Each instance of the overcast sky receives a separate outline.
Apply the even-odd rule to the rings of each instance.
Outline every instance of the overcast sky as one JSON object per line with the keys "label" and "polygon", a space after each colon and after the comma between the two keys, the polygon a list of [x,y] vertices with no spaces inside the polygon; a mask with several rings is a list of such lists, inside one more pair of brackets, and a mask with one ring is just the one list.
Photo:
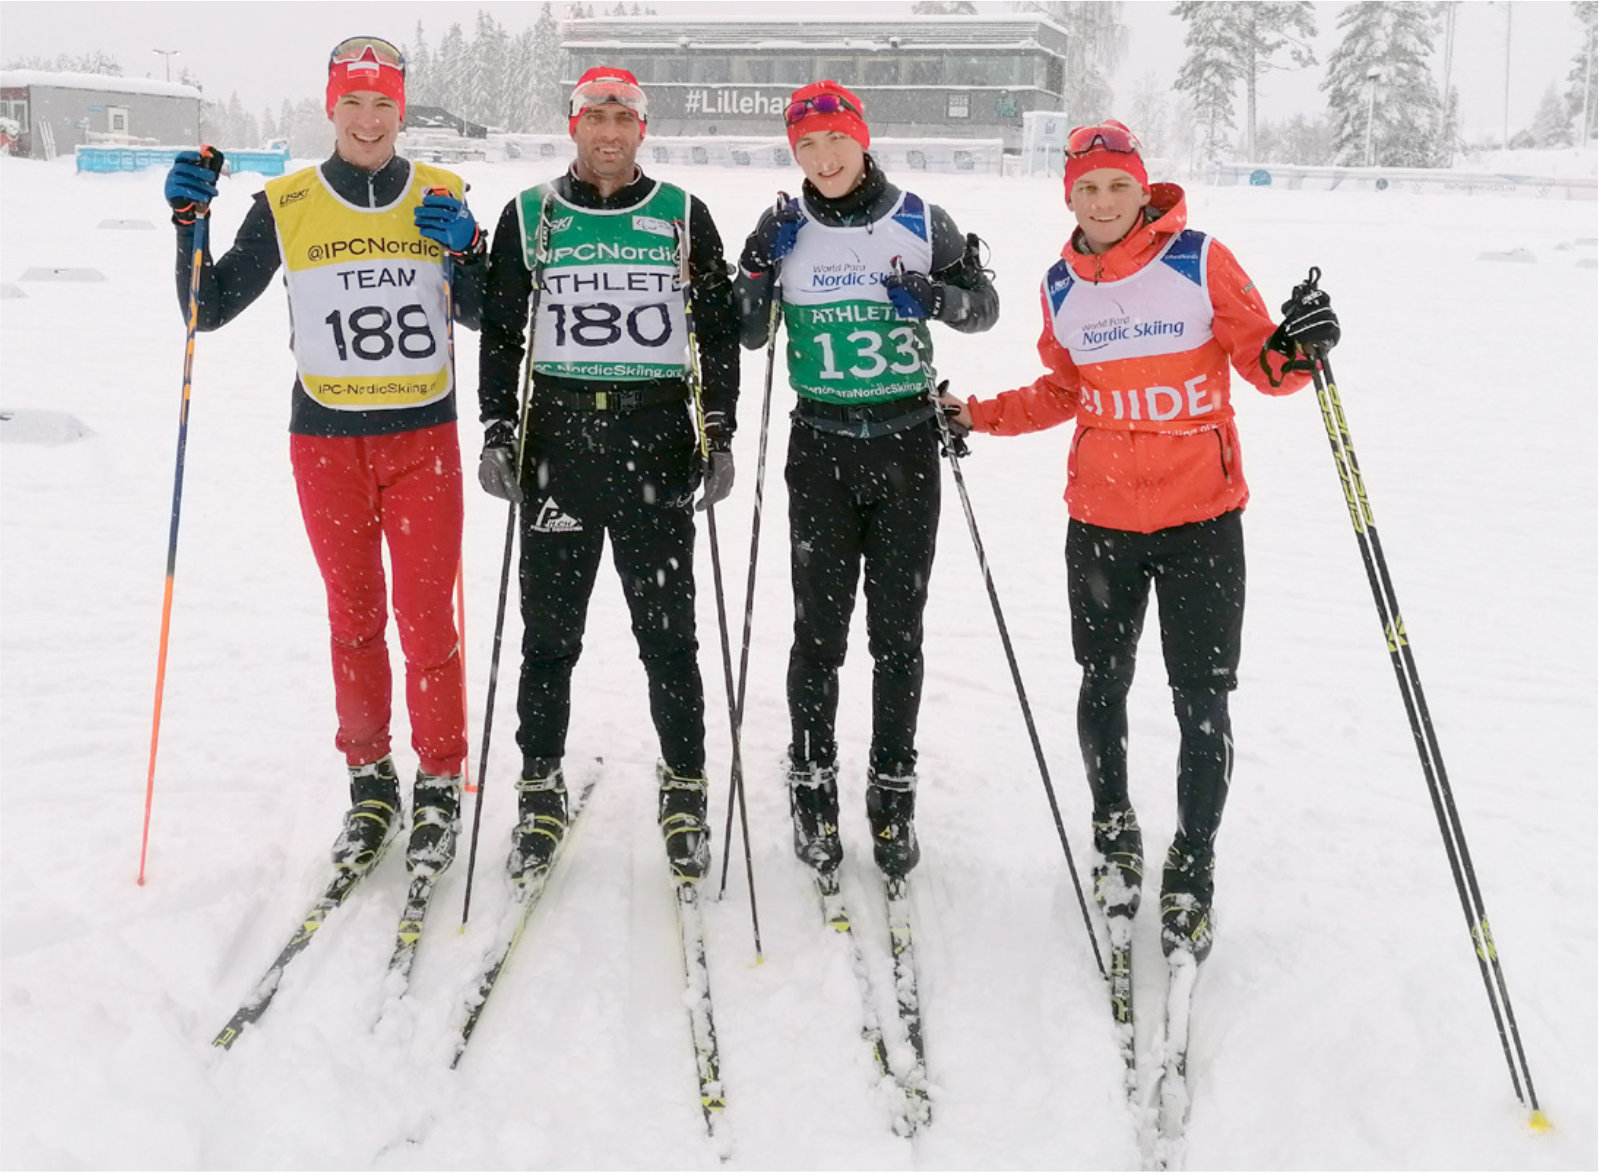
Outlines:
{"label": "overcast sky", "polygon": [[[103,48],[119,60],[126,76],[164,77],[164,62],[154,49],[177,49],[173,75],[186,66],[202,81],[208,95],[226,100],[234,91],[253,113],[323,91],[327,49],[344,37],[364,32],[409,42],[420,19],[433,45],[453,21],[462,23],[469,36],[476,11],[484,8],[513,33],[532,23],[539,11],[533,2],[474,3],[469,0],[330,2],[326,0],[243,0],[195,3],[85,0],[0,0],[0,62],[18,55],[80,54]],[[1581,34],[1566,0],[1469,0],[1460,4],[1453,80],[1460,90],[1464,129],[1468,140],[1500,136],[1506,99],[1506,27],[1509,8],[1511,29],[1509,117],[1512,134],[1529,123],[1542,94],[1553,81],[1561,88]],[[1183,23],[1171,16],[1169,0],[1133,0],[1123,8],[1130,35],[1128,54],[1113,79],[1122,100],[1146,71],[1171,78],[1182,61]],[[714,3],[707,0],[645,0],[662,15],[702,16],[759,13],[825,23],[830,15],[903,16],[909,3],[834,2],[827,0]],[[1262,91],[1263,116],[1314,115],[1321,110],[1320,68],[1271,77]],[[1343,3],[1317,3],[1319,61],[1325,61],[1337,43],[1336,21]],[[979,7],[1006,14],[1011,6],[997,2]],[[590,0],[598,13],[613,0]]]}

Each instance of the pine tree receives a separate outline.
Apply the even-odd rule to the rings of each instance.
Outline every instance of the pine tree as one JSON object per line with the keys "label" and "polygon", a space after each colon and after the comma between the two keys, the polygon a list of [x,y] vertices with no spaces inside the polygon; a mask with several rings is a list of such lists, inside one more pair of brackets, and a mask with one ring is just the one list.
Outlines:
{"label": "pine tree", "polygon": [[543,4],[534,27],[535,42],[526,87],[532,98],[530,105],[530,130],[542,133],[553,133],[566,130],[565,97],[559,91],[559,80],[561,76],[561,29],[549,2]]}
{"label": "pine tree", "polygon": [[1343,37],[1331,57],[1321,86],[1328,98],[1336,163],[1348,166],[1437,167],[1443,155],[1440,139],[1440,101],[1429,66],[1435,31],[1435,5],[1417,0],[1373,0],[1347,6],[1337,21]]}
{"label": "pine tree", "polygon": [[472,64],[467,59],[466,42],[460,23],[453,23],[439,46],[433,64],[437,79],[435,90],[436,103],[452,113],[460,116],[466,103]]}
{"label": "pine tree", "polygon": [[1553,81],[1544,93],[1528,130],[1532,146],[1540,148],[1568,147],[1573,145],[1573,128],[1566,104]]}
{"label": "pine tree", "polygon": [[298,159],[323,159],[331,153],[333,145],[333,134],[322,98],[306,97],[293,107],[291,118],[287,121],[291,155]]}
{"label": "pine tree", "polygon": [[270,106],[264,108],[259,122],[262,146],[265,146],[280,137],[276,120],[273,115]]}
{"label": "pine tree", "polygon": [[1290,2],[1229,3],[1225,6],[1232,10],[1236,24],[1235,41],[1241,54],[1246,95],[1245,158],[1256,159],[1257,93],[1259,80],[1267,72],[1288,67],[1279,63],[1278,56],[1286,50],[1293,67],[1306,68],[1317,63],[1310,44],[1316,33],[1314,9],[1309,0]]}
{"label": "pine tree", "polygon": [[1597,138],[1597,127],[1600,123],[1600,103],[1597,99],[1597,87],[1600,83],[1600,62],[1597,58],[1597,3],[1593,0],[1574,0],[1572,8],[1582,31],[1582,45],[1575,57],[1567,78],[1566,101],[1570,117],[1578,128],[1580,144],[1585,144]]}
{"label": "pine tree", "polygon": [[487,12],[480,9],[477,14],[474,37],[469,50],[470,69],[464,72],[464,108],[455,112],[485,125],[504,126],[507,120],[509,39],[503,27]]}
{"label": "pine tree", "polygon": [[226,108],[226,142],[235,147],[247,147],[255,145],[252,137],[249,132],[249,121],[236,90],[231,96]]}
{"label": "pine tree", "polygon": [[408,105],[427,106],[439,105],[436,90],[436,81],[433,59],[429,50],[423,23],[419,20],[416,26],[413,43],[405,49],[407,65],[406,74],[406,92]]}
{"label": "pine tree", "polygon": [[1035,0],[1017,5],[1022,11],[1039,11],[1069,33],[1064,72],[1064,111],[1075,123],[1088,124],[1110,116],[1113,93],[1108,78],[1120,61],[1126,49],[1127,30],[1121,19],[1123,7],[1121,0]]}
{"label": "pine tree", "polygon": [[1137,79],[1129,99],[1125,121],[1139,138],[1147,156],[1162,157],[1169,155],[1168,114],[1168,94],[1171,88],[1166,79],[1152,71],[1147,71]]}
{"label": "pine tree", "polygon": [[1202,0],[1186,0],[1175,5],[1171,11],[1188,25],[1184,43],[1189,51],[1172,88],[1188,95],[1192,102],[1201,132],[1199,146],[1204,162],[1209,165],[1219,163],[1228,146],[1227,132],[1235,128],[1233,112],[1235,91],[1245,71],[1244,53],[1238,39],[1238,20],[1231,3]]}

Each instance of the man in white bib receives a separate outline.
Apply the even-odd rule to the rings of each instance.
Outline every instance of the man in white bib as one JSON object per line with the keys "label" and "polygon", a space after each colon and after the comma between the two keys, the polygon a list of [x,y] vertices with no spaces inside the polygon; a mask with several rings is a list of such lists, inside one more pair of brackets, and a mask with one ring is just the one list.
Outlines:
{"label": "man in white bib", "polygon": [[1242,512],[1248,497],[1230,399],[1230,366],[1266,394],[1287,395],[1309,382],[1306,348],[1337,343],[1339,326],[1324,293],[1285,304],[1283,323],[1275,327],[1254,284],[1222,242],[1187,227],[1184,190],[1148,180],[1136,137],[1120,121],[1074,129],[1066,146],[1065,199],[1079,226],[1041,284],[1044,329],[1037,346],[1048,370],[1032,384],[982,401],[946,399],[962,423],[995,435],[1016,435],[1077,419],[1068,462],[1066,559],[1075,657],[1084,671],[1076,709],[1080,746],[1094,802],[1095,897],[1108,916],[1133,916],[1141,902],[1143,841],[1128,789],[1126,703],[1151,585],[1158,599],[1163,654],[1180,732],[1177,834],[1166,856],[1161,889],[1162,944],[1167,955],[1182,950],[1202,961],[1212,945],[1214,846],[1234,762],[1227,697],[1237,684],[1245,592]]}

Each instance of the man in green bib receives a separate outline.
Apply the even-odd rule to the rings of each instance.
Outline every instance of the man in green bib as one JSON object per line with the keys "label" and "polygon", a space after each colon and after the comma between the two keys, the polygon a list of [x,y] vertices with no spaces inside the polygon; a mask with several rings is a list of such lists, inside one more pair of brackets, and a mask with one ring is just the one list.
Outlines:
{"label": "man in green bib", "polygon": [[[509,871],[520,878],[547,867],[567,827],[567,795],[561,766],[570,715],[570,683],[607,534],[649,686],[650,710],[660,743],[659,813],[671,868],[681,882],[700,880],[710,865],[703,690],[698,666],[694,603],[694,490],[705,476],[700,509],[722,500],[733,486],[731,446],[738,389],[738,328],[720,237],[705,205],[680,188],[645,177],[634,161],[647,125],[647,97],[629,71],[600,66],[585,73],[571,95],[569,118],[577,156],[567,174],[523,192],[506,206],[494,235],[482,330],[480,405],[486,434],[479,479],[487,493],[522,504],[520,578],[524,630],[517,739],[523,758]],[[530,307],[533,313],[530,398],[520,438],[517,393]]]}
{"label": "man in green bib", "polygon": [[873,670],[866,804],[876,864],[890,878],[903,878],[921,859],[913,822],[917,779],[915,738],[923,685],[923,618],[940,511],[939,427],[928,388],[932,351],[930,319],[967,334],[988,330],[999,317],[998,297],[979,257],[979,239],[962,234],[945,210],[891,184],[872,155],[863,102],[837,81],[823,80],[796,90],[784,114],[790,143],[805,177],[801,198],[765,212],[746,242],[736,287],[746,347],[767,343],[771,298],[781,298],[790,383],[796,394],[785,474],[788,491],[794,622],[787,686],[791,731],[788,780],[797,856],[820,872],[830,873],[840,865],[837,717],[839,686],[858,583],[866,605],[866,625]]}

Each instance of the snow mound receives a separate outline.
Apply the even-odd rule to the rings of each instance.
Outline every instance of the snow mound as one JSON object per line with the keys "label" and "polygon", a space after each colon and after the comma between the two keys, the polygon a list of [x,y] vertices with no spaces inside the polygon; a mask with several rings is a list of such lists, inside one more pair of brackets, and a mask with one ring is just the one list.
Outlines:
{"label": "snow mound", "polygon": [[93,435],[93,431],[70,413],[47,410],[0,410],[0,442],[46,445],[62,445]]}
{"label": "snow mound", "polygon": [[85,282],[102,282],[107,280],[98,269],[69,267],[51,268],[34,267],[26,270],[21,277],[21,281],[62,281]]}

